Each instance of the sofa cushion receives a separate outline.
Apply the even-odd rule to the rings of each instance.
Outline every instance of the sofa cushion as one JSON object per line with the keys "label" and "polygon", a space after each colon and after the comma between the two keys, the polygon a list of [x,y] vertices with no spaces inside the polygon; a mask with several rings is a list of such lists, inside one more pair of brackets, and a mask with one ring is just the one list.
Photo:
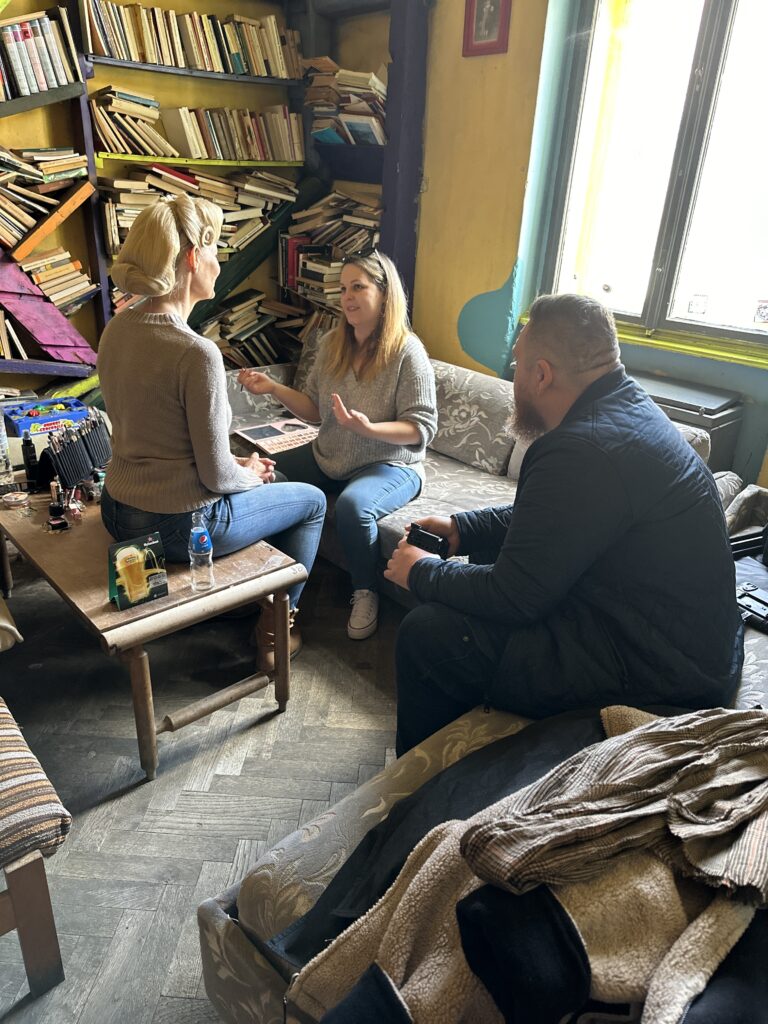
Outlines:
{"label": "sofa cushion", "polygon": [[507,424],[513,407],[513,387],[511,383],[482,373],[433,359],[431,361],[435,371],[438,415],[438,430],[429,447],[434,451],[495,475],[504,474],[514,442]]}
{"label": "sofa cushion", "polygon": [[306,384],[317,357],[321,340],[327,332],[321,329],[315,329],[304,339],[301,354],[296,369],[293,385],[296,389],[302,391]]}
{"label": "sofa cushion", "polygon": [[[254,395],[243,389],[237,381],[238,370],[227,371],[227,395],[233,414],[230,432],[248,426],[273,420],[284,411],[284,406],[270,395]],[[256,368],[268,373],[271,378],[279,383],[292,384],[295,368],[295,364],[275,364]]]}
{"label": "sofa cushion", "polygon": [[72,818],[63,806],[36,757],[31,752],[5,702],[0,697],[0,867],[4,867],[37,849],[45,856],[50,855],[65,840],[71,825]]}
{"label": "sofa cushion", "polygon": [[711,452],[711,441],[709,433],[704,429],[686,424],[673,421],[675,425],[683,436],[691,445],[700,457],[707,464],[709,460]]}

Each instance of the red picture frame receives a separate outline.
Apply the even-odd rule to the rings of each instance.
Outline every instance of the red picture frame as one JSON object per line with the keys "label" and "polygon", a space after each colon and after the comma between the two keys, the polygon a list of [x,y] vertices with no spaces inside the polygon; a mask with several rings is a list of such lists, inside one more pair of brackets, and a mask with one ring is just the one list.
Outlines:
{"label": "red picture frame", "polygon": [[462,55],[471,57],[507,52],[512,0],[465,0],[465,17]]}

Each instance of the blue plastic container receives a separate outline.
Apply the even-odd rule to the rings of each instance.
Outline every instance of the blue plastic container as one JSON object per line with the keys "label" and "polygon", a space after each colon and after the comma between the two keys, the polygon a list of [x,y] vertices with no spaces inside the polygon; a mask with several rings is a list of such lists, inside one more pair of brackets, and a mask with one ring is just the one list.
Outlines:
{"label": "blue plastic container", "polygon": [[3,410],[7,436],[21,437],[26,429],[31,435],[42,434],[65,427],[71,427],[86,419],[88,415],[88,407],[76,398],[63,398],[24,402],[4,405]]}

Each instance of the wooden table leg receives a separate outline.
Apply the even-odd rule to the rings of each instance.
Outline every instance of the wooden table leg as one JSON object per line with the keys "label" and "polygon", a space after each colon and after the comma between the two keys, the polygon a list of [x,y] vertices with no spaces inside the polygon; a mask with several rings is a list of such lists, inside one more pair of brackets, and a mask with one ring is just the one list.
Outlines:
{"label": "wooden table leg", "polygon": [[289,599],[287,591],[279,591],[273,596],[274,608],[275,634],[275,695],[278,705],[278,712],[284,712],[289,698],[290,666],[289,607]]}
{"label": "wooden table leg", "polygon": [[155,780],[158,762],[157,740],[149,659],[143,648],[139,646],[123,652],[122,656],[129,664],[135,721],[141,766],[150,780]]}
{"label": "wooden table leg", "polygon": [[31,994],[39,996],[64,980],[64,974],[43,859],[38,850],[5,867],[5,875],[8,888],[7,893],[13,908],[14,924],[17,932]]}
{"label": "wooden table leg", "polygon": [[0,569],[2,573],[2,590],[4,598],[10,598],[13,586],[13,581],[5,534],[0,531]]}

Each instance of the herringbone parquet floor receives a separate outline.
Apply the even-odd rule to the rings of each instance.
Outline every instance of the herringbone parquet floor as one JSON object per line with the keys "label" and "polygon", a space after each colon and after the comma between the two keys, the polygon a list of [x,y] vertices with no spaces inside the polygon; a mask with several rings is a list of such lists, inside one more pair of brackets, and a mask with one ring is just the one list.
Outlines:
{"label": "herringbone parquet floor", "polygon": [[[7,1024],[206,1024],[217,1020],[202,986],[195,910],[201,901],[240,879],[268,846],[346,795],[394,756],[393,640],[403,610],[383,599],[379,632],[364,643],[346,639],[348,586],[340,571],[319,561],[303,597],[301,617],[306,646],[294,667],[291,698],[286,713],[275,717],[271,688],[161,739],[158,780],[146,784],[139,768],[127,671],[102,653],[97,641],[79,625],[62,600],[26,566],[14,563],[16,585],[10,606],[26,641],[0,657],[0,690],[75,821],[69,839],[47,865],[67,981],[42,998],[30,1001],[15,932],[0,938],[0,1020]],[[248,641],[253,619],[205,623],[149,646],[158,716],[249,674],[253,653]]]}

